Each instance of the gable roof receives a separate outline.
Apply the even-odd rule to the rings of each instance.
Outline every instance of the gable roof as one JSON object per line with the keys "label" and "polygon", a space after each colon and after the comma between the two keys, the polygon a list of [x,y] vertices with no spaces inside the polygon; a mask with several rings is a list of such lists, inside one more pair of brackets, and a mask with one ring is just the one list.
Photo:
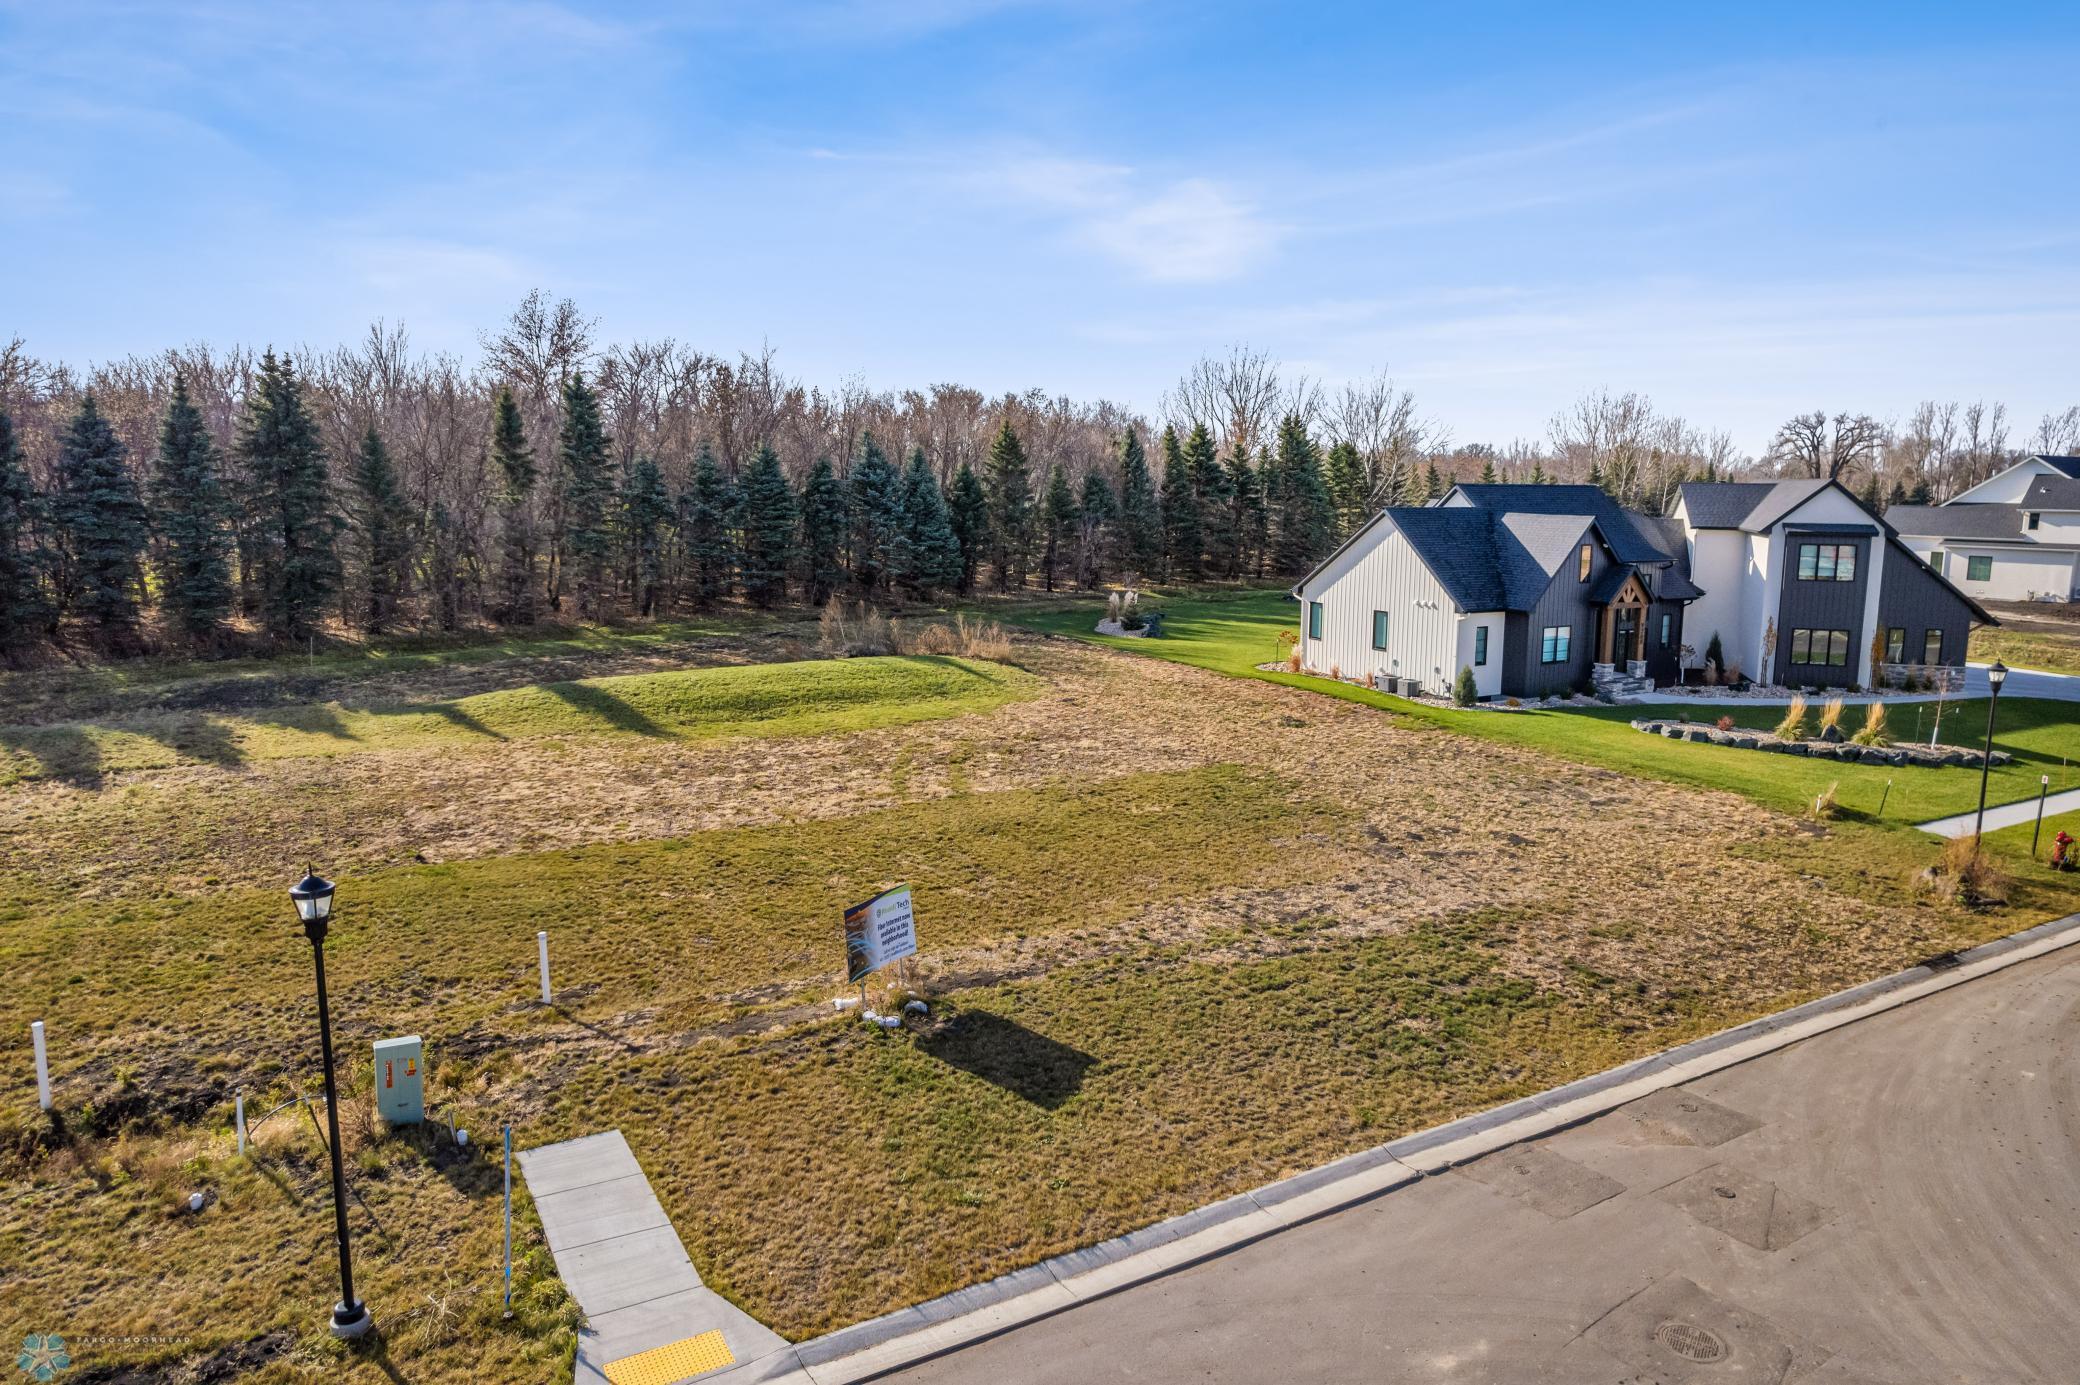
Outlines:
{"label": "gable roof", "polygon": [[1586,484],[1458,483],[1446,495],[1447,502],[1455,493],[1473,507],[1493,511],[1556,516],[1584,516],[1594,520],[1601,535],[1621,563],[1656,563],[1673,561],[1674,555],[1662,550],[1635,526],[1630,515],[1602,487]]}
{"label": "gable roof", "polygon": [[1838,484],[1822,478],[1800,478],[1788,480],[1751,482],[1685,482],[1680,489],[1684,509],[1692,527],[1730,529],[1761,532],[1822,490]]}
{"label": "gable roof", "polygon": [[[2067,476],[2040,476],[2033,480],[2020,506],[2026,510],[2080,510],[2080,480]],[[2079,464],[2080,459],[2070,459]]]}
{"label": "gable roof", "polygon": [[1505,514],[1474,506],[1432,506],[1387,509],[1380,512],[1291,589],[1296,598],[1323,571],[1384,520],[1393,523],[1462,611],[1528,610],[1537,603],[1562,565],[1571,560],[1583,535],[1599,529],[1589,515]]}
{"label": "gable roof", "polygon": [[1944,538],[2018,539],[2023,537],[2021,509],[2012,505],[1984,504],[1922,506],[1896,505],[1886,511],[1885,520],[1896,532],[1920,536]]}
{"label": "gable roof", "polygon": [[2048,454],[2035,454],[2026,459],[2041,462],[2051,466],[2069,478],[2080,479],[2080,456]]}

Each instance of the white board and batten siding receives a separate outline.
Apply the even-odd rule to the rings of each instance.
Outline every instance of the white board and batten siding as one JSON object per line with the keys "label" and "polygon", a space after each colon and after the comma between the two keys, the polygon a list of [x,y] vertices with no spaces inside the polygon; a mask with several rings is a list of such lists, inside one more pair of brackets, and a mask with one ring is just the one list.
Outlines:
{"label": "white board and batten siding", "polygon": [[[1333,668],[1349,679],[1385,674],[1420,680],[1426,692],[1446,693],[1461,666],[1472,666],[1476,623],[1490,626],[1487,664],[1476,670],[1476,685],[1484,696],[1499,691],[1503,650],[1503,616],[1495,614],[1467,618],[1389,517],[1381,516],[1370,532],[1302,586],[1300,651],[1303,667],[1327,675]],[[1388,613],[1387,648],[1373,648],[1374,612]],[[1311,602],[1322,604],[1321,638],[1310,637]]]}

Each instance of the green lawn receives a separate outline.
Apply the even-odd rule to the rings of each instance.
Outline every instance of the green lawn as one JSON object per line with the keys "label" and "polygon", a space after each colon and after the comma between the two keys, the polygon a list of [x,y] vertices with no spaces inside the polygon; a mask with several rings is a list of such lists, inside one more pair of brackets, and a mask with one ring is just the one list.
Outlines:
{"label": "green lawn", "polygon": [[681,739],[741,735],[810,735],[895,725],[987,710],[1027,694],[1039,681],[1005,665],[941,656],[904,656],[744,665],[538,684],[448,700],[351,709],[336,702],[273,707],[241,713],[163,712],[101,721],[0,727],[0,784],[43,777],[72,777],[201,762],[221,764],[423,747],[483,748],[510,741],[626,735]]}
{"label": "green lawn", "polygon": [[[1143,603],[1164,611],[1166,635],[1160,639],[1100,637],[1090,630],[1103,609],[1095,599],[1018,618],[1029,627],[1225,673],[1306,689],[1385,710],[1412,725],[1429,725],[1643,776],[1731,790],[1783,811],[1800,812],[1832,784],[1846,815],[1882,822],[1908,824],[1970,809],[1979,799],[1979,774],[1963,768],[1934,769],[1861,766],[1672,741],[1633,731],[1630,719],[1684,715],[1706,724],[1729,712],[1744,728],[1773,726],[1783,708],[1677,703],[1557,710],[1465,711],[1427,706],[1328,679],[1255,668],[1282,656],[1278,633],[1296,628],[1299,608],[1280,590]],[[2080,705],[2010,698],[2002,702],[1993,743],[2016,759],[1991,773],[1989,803],[2035,798],[2041,773],[2051,775],[2053,792],[2080,782],[2070,762],[2080,758]],[[1949,702],[1942,711],[1941,741],[1977,747],[1984,735],[1987,706],[1983,700]],[[1935,704],[1898,704],[1891,712],[1895,736],[1926,738],[1935,721]]]}

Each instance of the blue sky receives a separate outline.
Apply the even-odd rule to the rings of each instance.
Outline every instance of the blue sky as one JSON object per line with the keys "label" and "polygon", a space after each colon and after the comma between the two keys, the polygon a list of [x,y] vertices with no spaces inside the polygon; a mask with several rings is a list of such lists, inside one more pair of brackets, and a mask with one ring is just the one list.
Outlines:
{"label": "blue sky", "polygon": [[1463,442],[1529,436],[1585,389],[1635,389],[1756,451],[1782,416],[1820,406],[1901,415],[1923,396],[2005,398],[2020,425],[2080,400],[2079,20],[2071,7],[1463,5],[1428,8],[899,0],[862,4],[60,4],[0,3],[0,325],[43,355],[83,362],[195,340],[333,344],[380,317],[405,323],[419,348],[464,353],[533,285],[576,298],[610,339],[671,335],[712,352],[774,346],[785,369],[814,382],[895,388],[953,379],[991,391],[1035,387],[1149,407],[1196,355],[1245,341],[1329,382],[1387,367]]}

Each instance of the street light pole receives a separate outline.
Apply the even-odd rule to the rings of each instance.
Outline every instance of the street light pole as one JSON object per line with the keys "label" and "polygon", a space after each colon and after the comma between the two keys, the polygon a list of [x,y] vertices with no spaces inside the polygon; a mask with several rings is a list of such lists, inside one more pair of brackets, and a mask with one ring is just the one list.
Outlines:
{"label": "street light pole", "polygon": [[334,1059],[330,1030],[323,950],[335,886],[311,870],[290,892],[313,950],[329,1132],[336,1237],[342,1294],[331,1315],[331,1331],[335,1336],[352,1339],[368,1333],[374,1324],[365,1304],[355,1296],[353,1285]]}
{"label": "street light pole", "polygon": [[1997,659],[1987,672],[1991,692],[1987,725],[1982,753],[1982,780],[1974,832],[1974,858],[1980,850],[1992,749],[1991,742],[1994,729],[1998,698],[2008,672],[2004,664]]}

